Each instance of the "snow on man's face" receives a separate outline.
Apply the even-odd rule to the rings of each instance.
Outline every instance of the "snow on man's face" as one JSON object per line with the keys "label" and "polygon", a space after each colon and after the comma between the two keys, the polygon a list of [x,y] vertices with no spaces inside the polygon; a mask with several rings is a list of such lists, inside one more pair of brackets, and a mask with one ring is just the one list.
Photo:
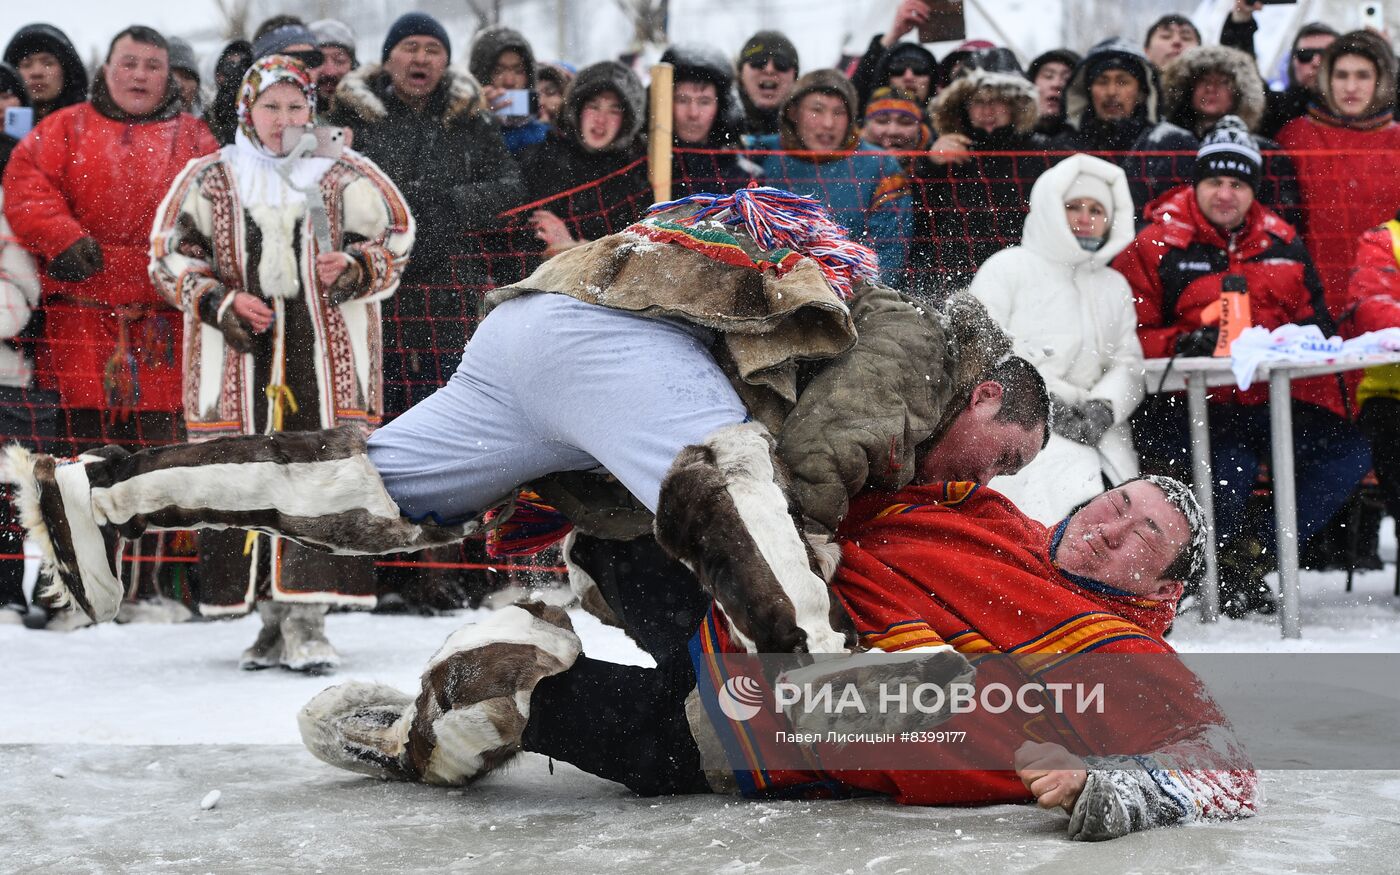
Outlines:
{"label": "snow on man's face", "polygon": [[1009,476],[1018,472],[1039,454],[1045,435],[1045,422],[1028,427],[999,417],[1005,395],[1003,387],[995,381],[985,381],[974,388],[968,407],[958,415],[940,440],[919,463],[918,482],[960,481],[986,484],[998,476]]}
{"label": "snow on man's face", "polygon": [[1089,578],[1146,598],[1163,601],[1179,599],[1183,588],[1182,582],[1165,580],[1163,576],[1190,538],[1190,527],[1184,514],[1168,500],[1162,489],[1149,481],[1136,480],[1104,493],[1087,503],[1070,517],[1055,558],[1057,565],[1066,572]]}

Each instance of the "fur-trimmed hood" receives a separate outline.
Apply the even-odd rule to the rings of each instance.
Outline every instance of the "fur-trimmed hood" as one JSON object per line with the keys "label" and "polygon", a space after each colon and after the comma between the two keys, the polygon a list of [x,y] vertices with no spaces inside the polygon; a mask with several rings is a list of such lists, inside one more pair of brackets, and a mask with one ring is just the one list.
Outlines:
{"label": "fur-trimmed hood", "polygon": [[645,93],[642,85],[631,69],[617,61],[603,61],[588,66],[579,71],[565,95],[557,125],[561,134],[571,141],[581,144],[580,117],[583,105],[603,91],[614,91],[621,98],[625,115],[618,137],[605,151],[628,151],[637,142],[642,132],[645,115]]}
{"label": "fur-trimmed hood", "polygon": [[[371,64],[351,72],[343,78],[335,94],[336,110],[354,114],[367,123],[380,122],[389,116],[385,101],[391,92],[389,76],[380,64]],[[487,112],[480,85],[469,71],[459,66],[449,66],[430,102],[430,106],[439,107],[444,127],[457,118]]]}
{"label": "fur-trimmed hood", "polygon": [[1167,120],[1199,136],[1205,132],[1198,130],[1196,110],[1190,105],[1196,84],[1207,74],[1218,72],[1229,80],[1236,95],[1235,104],[1228,114],[1238,115],[1251,131],[1256,131],[1265,111],[1265,86],[1252,57],[1236,49],[1224,46],[1198,46],[1187,50],[1166,66],[1162,74],[1163,114]]}
{"label": "fur-trimmed hood", "polygon": [[489,83],[494,66],[502,53],[506,51],[514,51],[520,54],[524,62],[529,88],[535,88],[537,63],[531,47],[525,36],[515,29],[500,24],[482,29],[476,34],[469,52],[468,69],[479,83]]}
{"label": "fur-trimmed hood", "polygon": [[1092,110],[1086,71],[1105,55],[1116,55],[1126,62],[1135,66],[1140,72],[1139,80],[1146,83],[1144,98],[1137,111],[1150,122],[1155,124],[1160,118],[1160,90],[1155,69],[1138,47],[1120,37],[1114,37],[1095,44],[1075,68],[1065,89],[1063,99],[1067,122],[1078,131],[1081,126],[1085,113]]}
{"label": "fur-trimmed hood", "polygon": [[952,133],[969,134],[971,126],[967,110],[968,103],[979,94],[1006,101],[1012,108],[1012,126],[1018,134],[1030,134],[1038,119],[1038,107],[1034,86],[1022,76],[973,68],[957,78],[930,103],[930,115],[937,135]]}
{"label": "fur-trimmed hood", "polygon": [[818,69],[805,74],[797,80],[791,92],[780,108],[780,149],[787,151],[802,151],[806,149],[799,138],[796,126],[790,116],[790,110],[794,110],[805,95],[817,92],[835,94],[843,100],[848,112],[847,134],[843,142],[843,149],[856,148],[858,138],[856,126],[860,108],[855,89],[847,77],[835,69]]}

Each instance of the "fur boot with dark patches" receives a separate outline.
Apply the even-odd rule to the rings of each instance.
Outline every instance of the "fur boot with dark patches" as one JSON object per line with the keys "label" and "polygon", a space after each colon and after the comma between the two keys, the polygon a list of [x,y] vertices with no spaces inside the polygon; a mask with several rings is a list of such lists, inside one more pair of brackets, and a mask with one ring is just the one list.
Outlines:
{"label": "fur boot with dark patches", "polygon": [[257,603],[257,612],[262,622],[257,638],[242,654],[239,661],[239,668],[246,670],[260,670],[277,666],[281,662],[283,646],[281,624],[286,615],[287,603],[268,600]]}
{"label": "fur boot with dark patches", "polygon": [[11,446],[7,451],[10,476],[20,485],[15,498],[23,525],[42,548],[45,567],[53,570],[58,605],[73,603],[98,622],[114,618],[124,593],[115,559],[121,536],[133,540],[148,530],[243,528],[288,537],[310,547],[344,555],[366,555],[413,550],[458,541],[479,527],[476,522],[450,527],[413,523],[403,518],[367,456],[364,436],[355,425],[320,431],[245,436],[152,448],[133,453],[112,446],[84,454],[71,463]]}
{"label": "fur boot with dark patches", "polygon": [[112,447],[86,454],[71,462],[61,462],[48,455],[30,452],[17,444],[6,447],[6,463],[11,480],[17,484],[13,497],[21,524],[41,549],[41,580],[49,581],[37,597],[55,613],[64,607],[79,609],[95,622],[114,619],[126,593],[120,575],[121,536],[116,527],[97,520],[91,506],[89,472],[93,467],[108,464],[108,458],[118,458],[127,451]]}
{"label": "fur boot with dark patches", "polygon": [[340,656],[325,635],[325,621],[328,608],[326,604],[293,604],[288,605],[280,625],[282,645],[278,663],[285,669],[310,674],[321,674],[333,672],[340,664]]}
{"label": "fur boot with dark patches", "polygon": [[854,648],[855,636],[850,619],[831,597],[827,583],[817,571],[816,555],[803,536],[791,496],[787,473],[773,452],[773,439],[761,425],[750,423],[720,429],[700,444],[682,449],[663,482],[656,514],[656,537],[662,547],[692,570],[723,611],[737,639],[751,652],[845,652]]}
{"label": "fur boot with dark patches", "polygon": [[304,743],[314,756],[332,765],[385,779],[413,780],[442,785],[466,785],[510,759],[520,750],[521,738],[528,719],[530,695],[542,678],[567,670],[578,657],[582,647],[563,608],[539,604],[524,604],[500,609],[482,623],[466,626],[452,634],[426,667],[417,699],[382,685],[354,682],[329,688],[310,701],[300,712],[298,721]]}

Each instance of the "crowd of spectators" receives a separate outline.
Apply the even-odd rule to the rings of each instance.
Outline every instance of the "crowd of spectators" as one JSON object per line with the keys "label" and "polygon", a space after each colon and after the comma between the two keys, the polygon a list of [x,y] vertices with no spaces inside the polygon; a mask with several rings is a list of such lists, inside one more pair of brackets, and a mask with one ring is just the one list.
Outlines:
{"label": "crowd of spectators", "polygon": [[[376,59],[357,56],[358,36],[344,22],[278,15],[221,49],[208,82],[190,45],[140,25],[119,32],[91,79],[68,37],[50,24],[27,25],[11,37],[0,65],[0,106],[27,108],[1,136],[0,299],[0,427],[7,437],[70,451],[357,421],[369,429],[424,398],[453,376],[477,318],[481,289],[515,280],[539,261],[637,221],[651,200],[646,161],[647,89],[633,68],[612,59],[583,66],[537,58],[527,35],[504,25],[481,29],[464,52],[432,16],[411,11],[392,23]],[[1139,40],[1109,35],[1082,54],[1060,47],[1023,64],[1011,49],[973,39],[942,58],[910,38],[928,12],[920,0],[904,0],[889,28],[841,68],[802,69],[797,45],[780,31],[759,31],[738,48],[673,44],[661,59],[674,67],[672,195],[733,190],[754,181],[819,197],[855,238],[878,252],[884,282],[933,305],[969,285],[1047,377],[1058,412],[1054,450],[1006,488],[1058,519],[1072,491],[1046,481],[1076,469],[1085,497],[1145,470],[1183,469],[1185,416],[1168,397],[1143,414],[1142,358],[1214,353],[1222,289],[1247,288],[1256,326],[1309,323],[1346,335],[1399,324],[1396,209],[1400,207],[1400,125],[1395,124],[1396,56],[1384,35],[1307,23],[1292,41],[1285,90],[1268,90],[1253,53],[1255,3],[1237,2],[1213,46],[1187,17],[1165,15]],[[1267,450],[1267,409],[1258,393],[1217,392],[1212,425],[1228,611],[1268,610],[1269,531],[1246,527],[1243,507]],[[1304,534],[1320,529],[1373,463],[1357,419],[1356,383],[1327,378],[1295,385]],[[202,550],[206,564],[240,568],[222,603],[242,609],[289,592],[298,604],[346,603],[373,584],[348,585],[363,569],[231,561],[243,542]],[[1400,429],[1395,375],[1366,378],[1362,425],[1379,447]],[[346,153],[291,157],[282,130],[308,123],[345,130]],[[0,559],[0,603],[26,611],[17,561]],[[1393,507],[1400,505],[1393,446],[1374,458]],[[423,571],[380,568],[380,590],[406,588]],[[276,664],[273,630],[249,663]],[[0,553],[19,553],[17,527],[8,524]],[[287,615],[266,611],[269,631]],[[253,124],[259,110],[283,121]]]}

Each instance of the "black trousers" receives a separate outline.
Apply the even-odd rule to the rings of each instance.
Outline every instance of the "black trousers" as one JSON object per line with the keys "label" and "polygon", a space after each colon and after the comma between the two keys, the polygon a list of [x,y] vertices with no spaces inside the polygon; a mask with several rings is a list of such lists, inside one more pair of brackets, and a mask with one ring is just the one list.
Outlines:
{"label": "black trousers", "polygon": [[1362,407],[1358,422],[1360,429],[1371,442],[1373,467],[1384,496],[1387,512],[1400,519],[1400,400],[1387,397],[1374,397],[1367,400]]}
{"label": "black trousers", "polygon": [[656,669],[622,665],[581,657],[569,670],[541,680],[530,699],[530,717],[523,736],[523,748],[565,761],[597,776],[616,781],[643,796],[710,793],[700,765],[700,755],[685,715],[685,702],[697,681],[687,647],[711,603],[687,568],[666,556],[650,535],[627,543],[578,537],[572,558],[596,580],[603,595],[639,645],[657,660]]}

